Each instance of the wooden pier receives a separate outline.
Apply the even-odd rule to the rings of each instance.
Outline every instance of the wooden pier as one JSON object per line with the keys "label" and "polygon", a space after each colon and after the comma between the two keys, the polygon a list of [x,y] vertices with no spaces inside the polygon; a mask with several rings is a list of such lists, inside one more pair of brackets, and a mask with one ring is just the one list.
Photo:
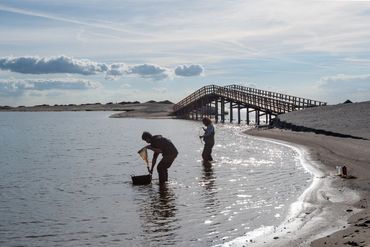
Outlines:
{"label": "wooden pier", "polygon": [[[255,125],[260,125],[263,120],[267,124],[277,115],[310,107],[314,107],[326,105],[325,102],[292,96],[284,94],[236,85],[221,86],[213,85],[208,85],[199,89],[174,105],[174,114],[179,118],[200,120],[205,116],[213,118],[216,123],[220,121],[224,124],[227,115],[230,123],[236,120],[240,124],[243,120],[248,125],[254,122]],[[245,118],[241,115],[245,108]]]}

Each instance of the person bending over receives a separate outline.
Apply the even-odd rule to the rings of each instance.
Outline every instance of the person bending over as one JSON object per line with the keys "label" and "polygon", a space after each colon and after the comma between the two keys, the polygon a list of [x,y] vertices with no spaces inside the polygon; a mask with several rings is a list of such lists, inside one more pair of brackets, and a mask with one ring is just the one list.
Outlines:
{"label": "person bending over", "polygon": [[163,186],[167,180],[168,182],[168,169],[172,164],[178,154],[177,150],[173,143],[168,139],[160,135],[153,135],[146,131],[142,135],[142,140],[143,140],[150,144],[146,147],[154,152],[153,156],[152,163],[151,171],[153,171],[159,154],[162,154],[162,158],[157,166],[157,170],[159,178],[159,184]]}

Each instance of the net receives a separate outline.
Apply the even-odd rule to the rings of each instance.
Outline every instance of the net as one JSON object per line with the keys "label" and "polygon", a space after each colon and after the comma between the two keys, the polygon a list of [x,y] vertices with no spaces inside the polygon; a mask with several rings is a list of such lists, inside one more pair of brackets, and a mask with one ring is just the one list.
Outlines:
{"label": "net", "polygon": [[149,166],[148,156],[147,149],[146,147],[143,148],[138,151],[138,153],[142,159],[146,162],[147,166]]}

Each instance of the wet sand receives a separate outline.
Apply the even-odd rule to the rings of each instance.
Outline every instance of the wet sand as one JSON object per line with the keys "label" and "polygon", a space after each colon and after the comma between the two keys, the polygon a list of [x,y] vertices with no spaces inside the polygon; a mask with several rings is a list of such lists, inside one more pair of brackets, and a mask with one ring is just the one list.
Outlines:
{"label": "wet sand", "polygon": [[[277,128],[269,129],[251,129],[247,134],[257,137],[295,145],[306,153],[309,170],[313,173],[314,177],[313,183],[300,198],[296,205],[292,205],[292,211],[285,222],[263,239],[255,240],[255,245],[268,246],[272,244],[276,246],[370,246],[370,140],[370,101],[351,104],[344,104],[313,108],[286,114],[279,116],[279,120],[289,124],[283,126],[302,126],[307,129],[320,130],[331,135],[315,134],[322,132],[300,132]],[[338,176],[337,166],[346,166],[348,171],[348,177]],[[339,137],[335,134],[354,136],[362,139]]]}
{"label": "wet sand", "polygon": [[[277,140],[300,145],[305,147],[310,160],[308,161],[316,167],[314,185],[302,197],[302,203],[297,212],[270,235],[270,241],[266,240],[266,244],[271,241],[276,246],[370,246],[370,211],[368,207],[370,200],[370,141],[335,137],[302,132],[295,132],[287,130],[274,129],[266,130],[255,129],[248,131],[249,135]],[[345,165],[348,169],[348,179],[337,176],[336,166]],[[263,242],[255,244],[263,246]]]}

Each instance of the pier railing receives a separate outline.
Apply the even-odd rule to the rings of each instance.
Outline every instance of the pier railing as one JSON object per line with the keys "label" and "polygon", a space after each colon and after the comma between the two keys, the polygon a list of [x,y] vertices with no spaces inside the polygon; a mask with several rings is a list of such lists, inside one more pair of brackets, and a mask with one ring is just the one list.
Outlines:
{"label": "pier railing", "polygon": [[274,99],[276,99],[293,104],[293,105],[296,110],[311,107],[321,106],[326,105],[326,103],[321,101],[315,100],[299,97],[289,95],[276,92],[269,91],[248,87],[243,86],[233,84],[235,85],[229,85],[224,87],[234,90],[237,90],[246,93],[269,98]]}
{"label": "pier railing", "polygon": [[273,92],[237,85],[230,85],[222,87],[215,85],[209,85],[201,88],[186,97],[174,106],[174,112],[177,112],[198,103],[202,99],[207,98],[212,98],[215,100],[221,99],[239,104],[259,110],[271,113],[275,115],[305,108],[326,105],[326,103],[320,101],[297,97],[280,93]]}

